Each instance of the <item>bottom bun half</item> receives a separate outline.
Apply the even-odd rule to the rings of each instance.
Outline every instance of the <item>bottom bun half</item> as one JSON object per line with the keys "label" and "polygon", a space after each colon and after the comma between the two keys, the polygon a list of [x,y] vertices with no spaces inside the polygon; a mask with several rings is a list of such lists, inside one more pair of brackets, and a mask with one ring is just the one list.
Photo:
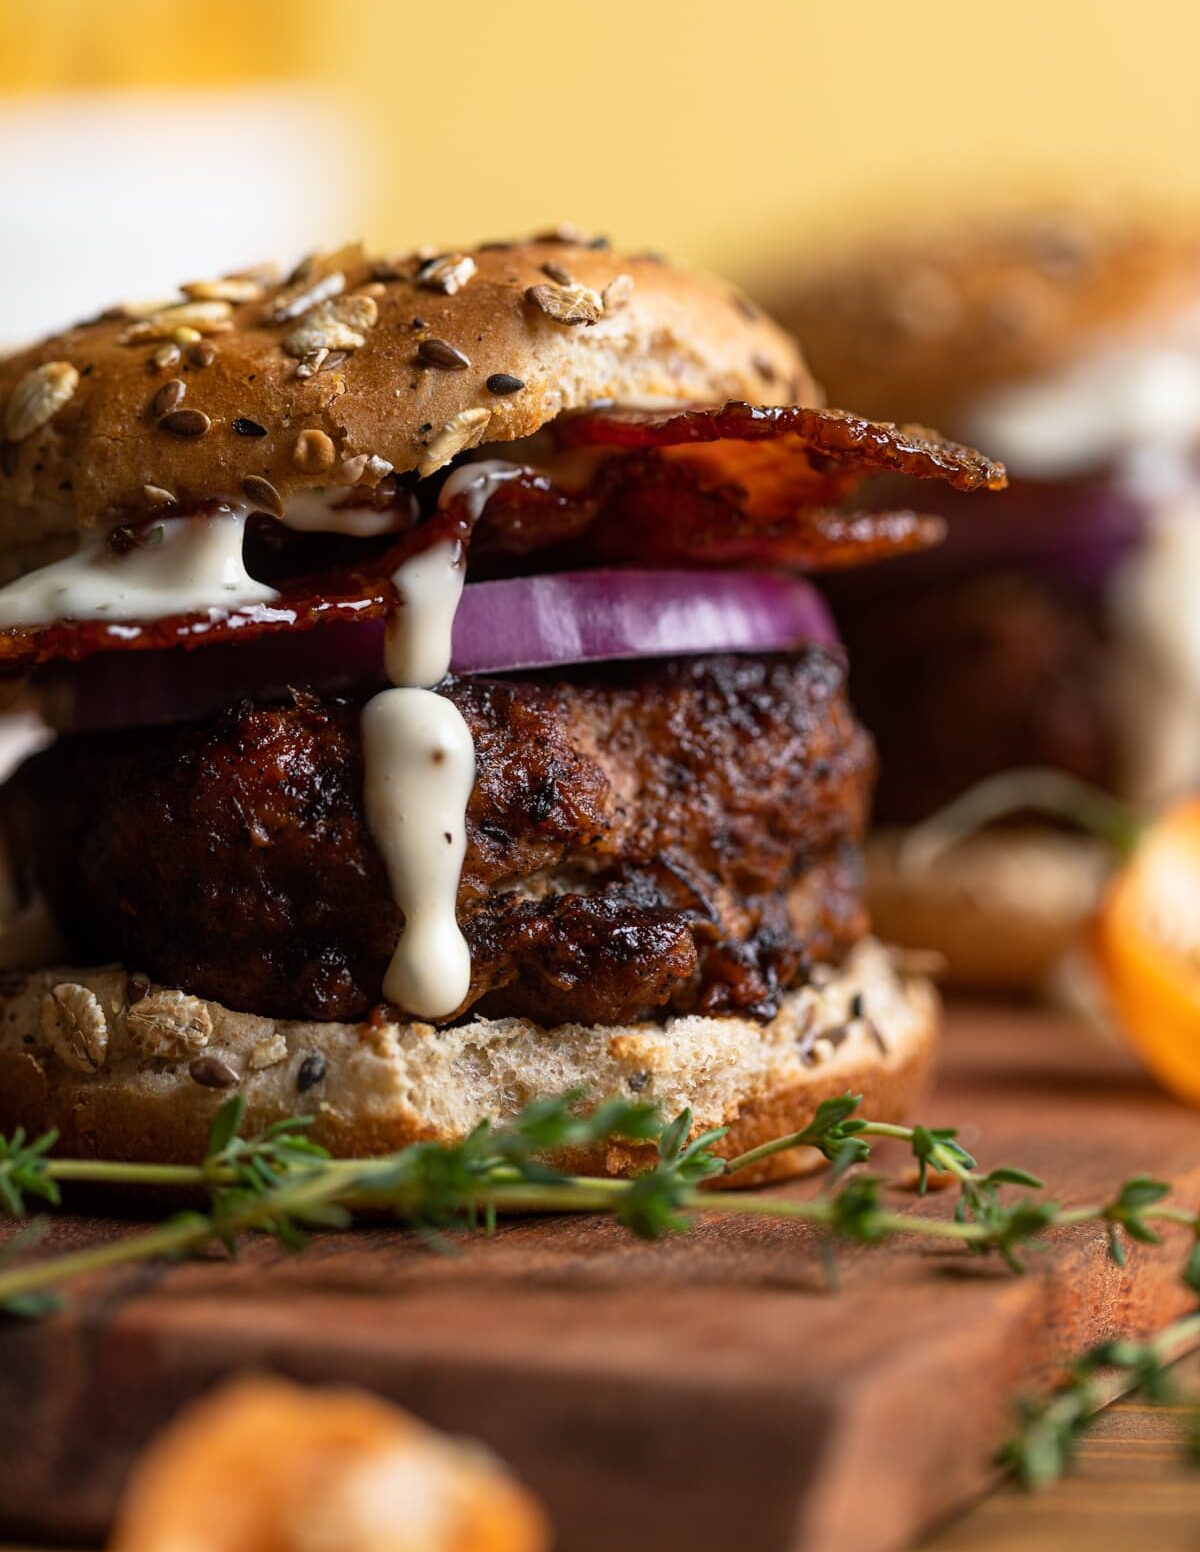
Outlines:
{"label": "bottom bun half", "polygon": [[[850,1091],[863,1096],[862,1114],[900,1121],[920,1098],[931,1074],[939,1015],[937,994],[926,980],[904,973],[895,954],[867,939],[836,969],[818,969],[812,984],[788,994],[773,1020],[691,1015],[632,1025],[543,1028],[523,1018],[475,1019],[447,1027],[382,1021],[348,1024],[283,1021],[247,1014],[151,984],[119,967],[41,971],[0,981],[0,1130],[57,1128],[60,1153],[128,1161],[192,1162],[202,1157],[214,1114],[233,1092],[244,1096],[247,1133],[297,1115],[313,1115],[312,1138],[342,1157],[384,1153],[421,1140],[456,1141],[487,1116],[503,1121],[535,1098],[579,1089],[595,1101],[618,1096],[656,1103],[669,1118],[690,1107],[697,1128],[730,1127],[719,1149],[728,1158],[803,1126],[821,1101]],[[647,1167],[653,1153],[644,1146],[613,1144],[553,1161],[581,1173],[616,1176]],[[820,1162],[814,1150],[799,1148],[737,1175],[737,1185],[795,1174]]]}
{"label": "bottom bun half", "polygon": [[936,950],[944,960],[944,978],[951,987],[991,992],[1040,992],[1046,989],[1079,940],[1098,903],[1111,863],[1111,853],[1099,842],[1035,826],[984,831],[924,861],[915,858],[902,829],[877,831],[867,844],[868,906],[876,929],[889,940],[912,950]]}

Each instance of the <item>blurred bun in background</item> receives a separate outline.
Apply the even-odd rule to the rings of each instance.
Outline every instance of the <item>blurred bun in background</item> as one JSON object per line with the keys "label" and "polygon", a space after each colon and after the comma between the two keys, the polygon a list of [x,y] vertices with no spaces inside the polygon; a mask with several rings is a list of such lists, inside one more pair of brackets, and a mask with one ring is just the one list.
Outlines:
{"label": "blurred bun in background", "polygon": [[[1200,228],[1176,220],[1079,207],[1020,211],[881,234],[834,262],[815,264],[782,305],[834,403],[851,402],[887,419],[935,419],[1006,461],[1012,488],[987,507],[967,499],[938,503],[948,522],[948,542],[927,561],[906,560],[866,583],[846,577],[834,593],[840,624],[851,650],[853,696],[879,743],[882,773],[876,813],[883,826],[918,823],[983,779],[1030,766],[1051,767],[1141,804],[1159,805],[1200,782]],[[917,875],[903,867],[895,836],[876,843],[874,907],[885,931],[945,949],[961,979],[989,985],[1022,984],[1047,972],[1093,905],[1100,872],[1094,845],[1037,826],[1029,833],[965,842]],[[892,502],[929,503],[915,488],[889,492]]]}

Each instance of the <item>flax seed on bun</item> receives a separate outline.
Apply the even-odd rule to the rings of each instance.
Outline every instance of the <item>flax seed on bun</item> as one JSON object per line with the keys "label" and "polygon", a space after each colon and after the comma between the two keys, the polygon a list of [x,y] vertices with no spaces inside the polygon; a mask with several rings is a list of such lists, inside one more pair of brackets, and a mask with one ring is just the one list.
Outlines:
{"label": "flax seed on bun", "polygon": [[174,300],[117,308],[0,362],[0,544],[11,545],[151,514],[167,502],[238,493],[248,477],[267,481],[285,499],[296,490],[377,481],[387,470],[433,472],[469,446],[529,436],[564,410],[605,399],[816,403],[817,392],[792,340],[731,287],[647,255],[624,256],[570,234],[433,255],[372,259],[357,245],[309,258],[285,281],[249,275],[190,285]]}

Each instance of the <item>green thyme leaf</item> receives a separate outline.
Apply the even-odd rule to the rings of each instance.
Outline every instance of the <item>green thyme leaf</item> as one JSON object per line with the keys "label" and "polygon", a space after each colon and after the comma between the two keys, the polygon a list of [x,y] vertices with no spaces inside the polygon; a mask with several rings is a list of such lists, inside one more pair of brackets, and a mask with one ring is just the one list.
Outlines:
{"label": "green thyme leaf", "polygon": [[245,1111],[245,1100],[243,1095],[236,1094],[223,1102],[216,1113],[210,1129],[208,1145],[208,1156],[211,1160],[223,1154],[240,1130]]}
{"label": "green thyme leaf", "polygon": [[885,1237],[887,1232],[882,1222],[881,1190],[884,1183],[881,1177],[864,1174],[851,1178],[834,1196],[828,1198],[831,1210],[830,1226],[835,1235],[867,1242],[877,1242]]}
{"label": "green thyme leaf", "polygon": [[1046,1183],[1038,1177],[1024,1170],[1006,1166],[1001,1166],[990,1171],[983,1179],[983,1186],[1015,1185],[1033,1189],[1043,1189]]}
{"label": "green thyme leaf", "polygon": [[0,1300],[0,1314],[23,1320],[39,1320],[60,1312],[64,1306],[63,1296],[55,1290],[38,1290],[25,1293],[14,1294]]}
{"label": "green thyme leaf", "polygon": [[58,1132],[50,1130],[27,1144],[24,1128],[18,1127],[9,1138],[0,1137],[0,1208],[11,1217],[23,1217],[27,1210],[26,1198],[31,1196],[56,1206],[60,1200],[59,1188],[49,1173],[48,1155],[57,1140]]}
{"label": "green thyme leaf", "polygon": [[1148,1176],[1140,1175],[1131,1178],[1124,1183],[1117,1197],[1102,1211],[1102,1217],[1109,1226],[1109,1244],[1111,1257],[1120,1265],[1125,1264],[1118,1233],[1118,1228],[1132,1239],[1147,1244],[1159,1244],[1160,1236],[1145,1219],[1146,1209],[1160,1202],[1169,1192],[1169,1186]]}
{"label": "green thyme leaf", "polygon": [[1198,1219],[1194,1232],[1194,1242],[1187,1261],[1183,1275],[1183,1279],[1186,1285],[1193,1291],[1200,1295],[1200,1219]]}

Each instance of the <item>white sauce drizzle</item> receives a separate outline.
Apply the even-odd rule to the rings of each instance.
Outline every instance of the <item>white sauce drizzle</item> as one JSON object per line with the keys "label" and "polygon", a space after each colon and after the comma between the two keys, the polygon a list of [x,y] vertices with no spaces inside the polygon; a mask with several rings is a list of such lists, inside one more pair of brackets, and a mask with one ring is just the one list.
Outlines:
{"label": "white sauce drizzle", "polygon": [[[167,517],[150,529],[151,539],[122,552],[113,549],[106,534],[84,536],[73,554],[32,571],[0,588],[0,629],[40,626],[63,620],[135,621],[148,623],[172,615],[234,610],[274,602],[280,594],[249,575],[243,559],[244,524],[255,507],[241,498],[223,497],[215,511],[193,517]],[[354,494],[348,487],[333,487],[296,492],[288,499],[281,523],[293,531],[332,533],[367,539],[408,527],[413,510],[397,504],[380,511],[368,505],[341,505]],[[453,471],[442,488],[440,505],[466,492],[471,519],[477,519],[497,487],[527,467],[500,460],[480,460]],[[422,579],[413,592],[408,616],[415,622],[426,587],[436,582],[418,569],[428,558],[419,556],[412,575]],[[449,658],[439,672],[425,669],[426,658],[397,682],[428,685],[444,676]],[[462,585],[461,570],[455,569],[457,591],[451,603],[456,604]],[[419,628],[426,643],[431,640],[423,620]]]}
{"label": "white sauce drizzle", "polygon": [[465,810],[474,784],[475,750],[469,730],[453,702],[425,688],[397,687],[378,693],[364,707],[362,722],[365,769],[365,807],[369,826],[383,857],[395,901],[405,920],[382,985],[386,999],[420,1018],[435,1018],[452,1013],[466,997],[471,980],[471,957],[456,918],[457,894],[466,847]]}
{"label": "white sauce drizzle", "polygon": [[158,538],[118,554],[103,535],[85,537],[74,554],[35,570],[0,589],[0,628],[38,626],[64,619],[130,621],[268,603],[279,597],[275,590],[253,579],[245,569],[242,553],[246,508],[226,507],[206,516],[163,520]]}
{"label": "white sauce drizzle", "polygon": [[397,592],[397,605],[388,618],[385,642],[385,667],[389,680],[398,686],[435,686],[448,672],[451,658],[453,623],[465,581],[465,560],[460,543],[447,541],[432,546],[411,558],[394,573],[392,580]]}
{"label": "white sauce drizzle", "polygon": [[470,951],[456,920],[457,894],[466,847],[466,809],[474,783],[475,753],[471,734],[454,703],[427,688],[443,679],[449,667],[454,618],[465,580],[465,556],[459,543],[444,541],[413,557],[393,574],[399,602],[388,622],[384,659],[388,676],[396,686],[373,697],[364,708],[362,722],[365,772],[364,795],[368,823],[385,863],[394,899],[405,920],[382,986],[387,1000],[420,1017],[435,1018],[452,1013],[467,996],[471,977]]}
{"label": "white sauce drizzle", "polygon": [[1156,493],[1152,520],[1142,542],[1118,571],[1112,584],[1112,602],[1120,651],[1117,663],[1116,694],[1122,749],[1122,785],[1125,796],[1150,809],[1191,791],[1200,779],[1200,489],[1191,475],[1186,484],[1181,470],[1180,484],[1173,491],[1162,486]]}
{"label": "white sauce drizzle", "polygon": [[343,488],[301,490],[293,493],[287,501],[282,523],[292,531],[333,533],[363,538],[373,538],[408,525],[410,513],[406,508],[393,506],[380,510],[367,506],[341,506],[349,493]]}
{"label": "white sauce drizzle", "polygon": [[452,471],[443,484],[439,497],[439,506],[445,508],[452,500],[465,495],[469,514],[473,521],[477,520],[498,486],[525,472],[532,472],[527,465],[499,459],[480,459],[462,465]]}
{"label": "white sauce drizzle", "polygon": [[[385,641],[385,668],[394,686],[368,700],[362,719],[365,774],[364,795],[368,824],[385,863],[394,900],[405,920],[383,982],[385,999],[422,1018],[438,1018],[454,1012],[468,995],[471,978],[470,950],[457,923],[457,895],[466,848],[466,809],[474,785],[475,753],[470,732],[453,702],[429,689],[447,674],[451,659],[453,624],[465,581],[466,557],[461,543],[447,540],[434,545],[405,562],[393,576],[398,604],[389,617]],[[453,471],[442,486],[440,507],[465,496],[470,519],[477,520],[497,486],[519,474],[523,466],[500,460],[478,460]]]}

